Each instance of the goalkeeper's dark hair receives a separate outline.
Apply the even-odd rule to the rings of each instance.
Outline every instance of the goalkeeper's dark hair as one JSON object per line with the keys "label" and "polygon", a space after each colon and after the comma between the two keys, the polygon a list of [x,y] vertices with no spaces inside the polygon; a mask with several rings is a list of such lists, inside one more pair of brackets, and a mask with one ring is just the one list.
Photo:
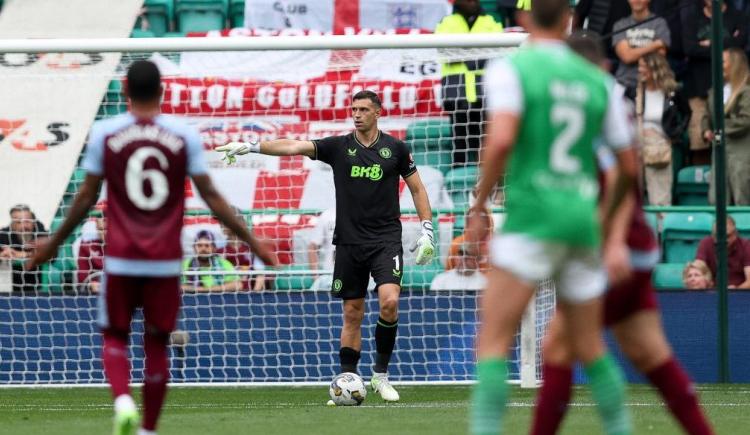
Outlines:
{"label": "goalkeeper's dark hair", "polygon": [[536,25],[544,29],[551,29],[556,27],[560,22],[563,15],[570,10],[570,4],[569,0],[533,0],[531,7],[531,13],[532,19]]}
{"label": "goalkeeper's dark hair", "polygon": [[353,95],[352,100],[353,101],[365,99],[369,99],[379,110],[382,106],[382,102],[376,93],[372,91],[368,90],[362,90]]}
{"label": "goalkeeper's dark hair", "polygon": [[145,60],[139,60],[132,63],[128,69],[126,78],[127,82],[127,94],[130,99],[135,102],[151,102],[160,98],[161,94],[161,75],[156,65],[152,62]]}
{"label": "goalkeeper's dark hair", "polygon": [[599,34],[596,32],[588,30],[580,30],[571,34],[566,40],[567,45],[576,53],[595,65],[599,65],[606,59],[606,55],[603,43]]}

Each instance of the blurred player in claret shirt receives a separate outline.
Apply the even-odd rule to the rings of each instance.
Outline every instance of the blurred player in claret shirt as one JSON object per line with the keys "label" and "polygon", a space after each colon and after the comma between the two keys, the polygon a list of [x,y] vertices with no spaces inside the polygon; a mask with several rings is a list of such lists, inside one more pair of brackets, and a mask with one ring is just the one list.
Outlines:
{"label": "blurred player in claret shirt", "polygon": [[103,333],[103,361],[105,374],[112,388],[115,412],[114,434],[134,434],[138,427],[140,417],[129,390],[130,368],[127,345],[132,315],[137,307],[143,307],[145,327],[144,341],[145,362],[143,396],[144,414],[139,435],[155,434],[157,421],[165,397],[169,372],[167,350],[169,335],[175,326],[180,302],[181,245],[180,240],[184,211],[184,179],[190,176],[202,198],[220,221],[234,232],[268,265],[278,264],[274,254],[263,244],[253,237],[215,188],[209,177],[203,155],[203,144],[197,131],[178,118],[160,114],[161,78],[158,68],[149,61],[136,61],[128,70],[125,90],[131,104],[129,113],[95,123],[91,131],[83,166],[87,175],[64,223],[46,244],[41,245],[27,265],[30,269],[52,258],[60,245],[84,218],[96,201],[102,181],[106,180],[108,204],[105,214],[108,228],[105,241],[104,278],[101,284],[98,321]]}
{"label": "blurred player in claret shirt", "polygon": [[[610,266],[614,258],[625,256],[629,258],[631,271],[608,267],[610,286],[604,301],[604,324],[611,329],[621,349],[631,362],[659,391],[671,412],[688,434],[707,435],[713,432],[701,409],[690,379],[674,356],[665,336],[651,279],[652,270],[659,257],[657,241],[643,215],[640,190],[636,187],[627,198],[611,225],[609,241],[605,248],[605,265]],[[550,435],[556,433],[565,413],[571,395],[573,358],[558,315],[550,325],[544,345],[543,386],[539,392],[532,430],[532,435]],[[590,61],[605,68],[605,53],[598,36],[590,32],[582,32],[569,36],[568,43],[572,49]],[[601,148],[599,154],[602,190],[608,191],[616,175],[612,155]]]}

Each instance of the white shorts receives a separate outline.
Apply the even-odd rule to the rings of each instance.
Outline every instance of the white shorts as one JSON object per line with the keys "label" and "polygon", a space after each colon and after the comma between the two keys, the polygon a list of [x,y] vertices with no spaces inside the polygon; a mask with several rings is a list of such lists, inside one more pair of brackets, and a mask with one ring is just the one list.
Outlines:
{"label": "white shorts", "polygon": [[518,278],[535,286],[547,279],[555,280],[556,291],[560,298],[569,303],[582,303],[601,296],[606,291],[607,277],[601,263],[599,250],[594,249],[568,246],[564,244],[541,241],[522,234],[504,234],[493,238],[490,244],[490,260],[492,265],[510,272]]}

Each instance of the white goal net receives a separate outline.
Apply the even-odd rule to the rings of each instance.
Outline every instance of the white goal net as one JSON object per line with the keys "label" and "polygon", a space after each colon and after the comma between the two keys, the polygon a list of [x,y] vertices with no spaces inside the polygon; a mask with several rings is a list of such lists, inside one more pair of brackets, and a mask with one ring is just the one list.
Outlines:
{"label": "white goal net", "polygon": [[[187,268],[179,332],[173,335],[171,376],[174,383],[327,383],[337,372],[342,303],[331,297],[330,211],[335,207],[332,175],[329,166],[306,158],[247,155],[230,167],[212,149],[229,141],[280,138],[311,139],[347,133],[353,128],[348,109],[352,95],[363,88],[375,91],[384,103],[379,129],[408,143],[432,204],[440,254],[433,264],[418,267],[408,248],[419,235],[419,224],[408,189],[401,183],[404,264],[398,338],[389,369],[392,380],[404,382],[467,382],[473,379],[478,292],[461,284],[455,277],[473,275],[479,266],[463,258],[461,235],[477,174],[477,148],[481,142],[482,101],[460,102],[465,83],[441,86],[440,63],[465,63],[478,71],[479,96],[484,61],[508,54],[522,39],[515,35],[476,38],[482,48],[449,48],[450,43],[426,45],[432,35],[407,35],[403,41],[421,41],[421,48],[400,48],[415,44],[386,44],[379,38],[352,38],[342,50],[333,42],[310,50],[310,37],[234,37],[161,40],[146,52],[144,40],[124,41],[107,49],[107,41],[94,41],[91,47],[75,45],[65,53],[3,54],[0,71],[6,83],[24,90],[44,88],[52,100],[61,100],[58,113],[46,108],[19,125],[0,120],[4,140],[21,142],[30,134],[63,141],[59,144],[45,143],[48,153],[67,147],[43,173],[21,158],[15,163],[37,186],[26,187],[27,201],[45,227],[58,227],[83,178],[79,150],[92,121],[122,114],[128,107],[120,92],[126,67],[135,59],[152,59],[164,74],[163,112],[186,116],[202,133],[212,178],[229,202],[240,210],[257,234],[271,240],[284,266],[272,272],[235,249],[188,182],[183,244]],[[65,243],[54,262],[28,274],[13,271],[21,262],[0,262],[0,323],[0,385],[104,384],[96,322],[98,283],[100,279],[102,239],[106,226],[98,211]],[[541,378],[541,341],[555,306],[554,284],[545,282],[528,312],[511,355],[511,380],[533,387]],[[191,260],[197,235],[207,231],[213,236],[215,254],[232,262],[234,269],[206,271]],[[377,299],[370,292],[363,328],[361,373],[369,377],[373,360]],[[138,319],[133,326],[131,354],[141,357],[141,323]],[[86,122],[51,125],[55,117],[66,120],[64,111],[80,113]],[[502,223],[502,188],[493,197],[495,225]],[[133,358],[133,381],[142,380],[142,359]],[[35,238],[33,226],[22,230],[21,248]],[[200,51],[194,51],[199,39],[212,41]],[[432,280],[447,272],[439,290]],[[264,45],[252,45],[252,39],[262,40]]]}

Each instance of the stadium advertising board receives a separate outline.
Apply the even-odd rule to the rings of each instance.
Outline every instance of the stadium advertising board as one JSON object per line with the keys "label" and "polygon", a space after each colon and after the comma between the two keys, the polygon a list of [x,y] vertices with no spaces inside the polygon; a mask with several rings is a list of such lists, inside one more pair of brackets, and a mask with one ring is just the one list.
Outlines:
{"label": "stadium advertising board", "polygon": [[[10,54],[0,54],[0,178],[0,226],[7,224],[9,208],[18,203],[27,203],[46,227],[50,224],[76,164],[87,135],[110,79],[120,59],[120,54],[84,53],[48,54],[44,53]],[[38,2],[6,2],[0,17],[0,38],[127,37],[141,5],[136,1],[102,0],[95,2],[56,2],[45,2],[45,8],[39,9]]]}

